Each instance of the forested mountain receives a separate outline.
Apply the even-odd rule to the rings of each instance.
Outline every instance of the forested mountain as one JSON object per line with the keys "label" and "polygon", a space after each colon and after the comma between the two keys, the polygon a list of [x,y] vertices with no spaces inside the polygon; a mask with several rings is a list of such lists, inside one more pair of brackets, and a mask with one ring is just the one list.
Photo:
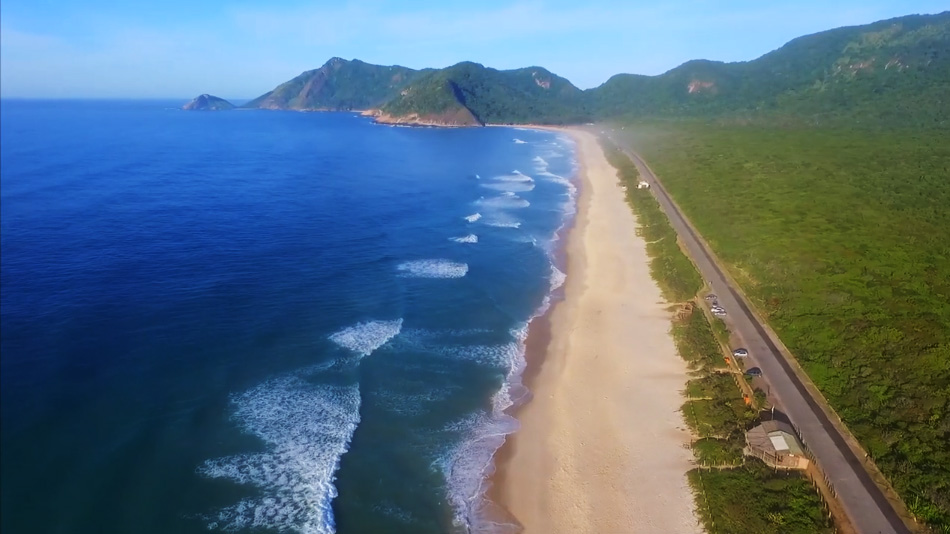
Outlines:
{"label": "forested mountain", "polygon": [[379,66],[356,60],[349,61],[334,57],[318,69],[305,72],[244,105],[249,108],[305,110],[363,110],[377,107],[397,96],[399,91],[427,70],[419,71],[399,66]]}
{"label": "forested mountain", "polygon": [[415,70],[398,66],[380,66],[334,58],[318,69],[304,73],[245,105],[252,108],[311,110],[371,110],[383,121],[454,125],[474,125],[490,123],[521,123],[560,124],[621,117],[723,117],[776,116],[812,121],[905,122],[946,124],[950,117],[950,11],[935,15],[912,15],[861,26],[840,28],[798,38],[774,51],[748,62],[725,63],[705,60],[690,61],[658,76],[618,74],[599,87],[581,92],[567,80],[539,67],[500,71],[467,61],[444,69]]}
{"label": "forested mountain", "polygon": [[659,76],[616,75],[599,87],[588,91],[590,105],[598,118],[621,116],[705,116],[759,113],[833,118],[843,116],[864,120],[910,118],[947,121],[950,109],[950,12],[929,16],[913,15],[862,26],[840,28],[798,38],[776,50],[749,62],[727,63],[708,61],[690,61]]}
{"label": "forested mountain", "polygon": [[540,67],[533,67],[504,71],[488,68],[476,63],[464,62],[420,77],[394,99],[384,105],[381,110],[388,117],[422,116],[447,113],[456,116],[469,116],[470,124],[503,123],[573,123],[585,121],[590,117],[586,112],[584,93],[566,80]]}

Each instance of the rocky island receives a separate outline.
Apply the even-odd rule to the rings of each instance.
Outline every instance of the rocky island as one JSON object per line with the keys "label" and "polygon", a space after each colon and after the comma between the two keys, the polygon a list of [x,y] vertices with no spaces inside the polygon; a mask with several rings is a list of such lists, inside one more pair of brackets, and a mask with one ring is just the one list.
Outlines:
{"label": "rocky island", "polygon": [[183,110],[208,111],[213,111],[230,110],[236,108],[233,104],[226,100],[209,94],[202,94],[197,97],[182,107]]}

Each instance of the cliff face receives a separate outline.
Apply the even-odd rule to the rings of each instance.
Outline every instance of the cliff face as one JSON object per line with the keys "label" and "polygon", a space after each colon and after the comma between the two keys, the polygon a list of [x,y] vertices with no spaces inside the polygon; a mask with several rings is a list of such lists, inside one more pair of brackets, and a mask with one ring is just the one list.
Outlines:
{"label": "cliff face", "polygon": [[230,110],[236,107],[228,101],[212,95],[206,94],[202,94],[197,97],[182,107],[183,110],[210,111]]}

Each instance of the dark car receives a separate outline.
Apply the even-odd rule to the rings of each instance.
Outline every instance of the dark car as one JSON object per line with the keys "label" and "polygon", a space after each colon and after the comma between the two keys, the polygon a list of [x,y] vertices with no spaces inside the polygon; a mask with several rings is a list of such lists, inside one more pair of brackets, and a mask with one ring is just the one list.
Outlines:
{"label": "dark car", "polygon": [[744,374],[754,377],[761,377],[763,373],[759,367],[753,367],[746,370]]}

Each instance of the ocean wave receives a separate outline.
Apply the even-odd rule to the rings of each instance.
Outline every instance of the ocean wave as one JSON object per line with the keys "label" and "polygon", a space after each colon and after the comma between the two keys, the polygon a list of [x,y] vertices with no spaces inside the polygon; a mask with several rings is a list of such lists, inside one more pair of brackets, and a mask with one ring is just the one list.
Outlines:
{"label": "ocean wave", "polygon": [[491,179],[501,182],[532,182],[533,180],[531,177],[524,174],[517,170],[515,170],[510,174],[496,176]]}
{"label": "ocean wave", "polygon": [[331,534],[335,532],[335,522],[331,503],[338,494],[333,482],[342,455],[346,452],[359,421],[360,394],[357,385],[341,386],[313,385],[297,374],[270,380],[232,398],[234,409],[233,417],[245,431],[262,439],[269,446],[266,452],[231,456],[207,461],[197,470],[202,475],[256,486],[262,494],[258,497],[244,499],[207,517],[208,528],[229,531],[254,528],[317,534]]}
{"label": "ocean wave", "polygon": [[475,222],[479,220],[482,216],[480,213],[476,212],[476,213],[464,217],[465,220],[469,222]]}
{"label": "ocean wave", "polygon": [[474,234],[467,234],[469,235],[458,237],[453,237],[449,239],[455,242],[460,243],[473,244],[478,242],[478,236]]}
{"label": "ocean wave", "polygon": [[475,202],[477,205],[488,208],[501,209],[518,209],[530,207],[530,202],[515,195],[502,195],[496,197],[482,198]]}
{"label": "ocean wave", "polygon": [[526,142],[520,139],[516,138],[513,139],[513,140],[515,144],[526,144]]}
{"label": "ocean wave", "polygon": [[427,259],[425,260],[415,260],[405,262],[397,266],[397,270],[401,272],[404,276],[420,278],[460,278],[465,276],[468,271],[468,265],[465,263],[455,262],[443,259]]}
{"label": "ocean wave", "polygon": [[403,319],[389,321],[372,321],[362,322],[343,329],[329,336],[329,339],[342,347],[350,350],[364,357],[369,355],[398,334],[402,328]]}
{"label": "ocean wave", "polygon": [[506,182],[488,183],[482,183],[481,187],[497,191],[512,192],[527,192],[532,191],[535,187],[534,183],[530,181],[504,181]]}
{"label": "ocean wave", "polygon": [[521,222],[516,220],[502,219],[495,218],[490,220],[486,220],[485,225],[493,227],[502,228],[510,228],[515,229],[520,228]]}
{"label": "ocean wave", "polygon": [[[492,408],[490,412],[480,412],[450,424],[447,430],[461,434],[462,439],[438,459],[436,464],[443,474],[448,490],[448,499],[454,510],[453,524],[469,531],[484,531],[483,527],[490,523],[497,529],[503,526],[495,523],[496,519],[490,510],[491,504],[485,495],[488,487],[488,479],[494,471],[493,457],[508,435],[518,430],[519,422],[505,412],[527,393],[521,382],[521,377],[525,369],[524,346],[528,323],[524,323],[521,327],[512,331],[517,341],[505,346],[505,350],[499,354],[505,361],[506,376],[499,389],[492,397]],[[513,393],[516,389],[519,393],[515,399]]]}

